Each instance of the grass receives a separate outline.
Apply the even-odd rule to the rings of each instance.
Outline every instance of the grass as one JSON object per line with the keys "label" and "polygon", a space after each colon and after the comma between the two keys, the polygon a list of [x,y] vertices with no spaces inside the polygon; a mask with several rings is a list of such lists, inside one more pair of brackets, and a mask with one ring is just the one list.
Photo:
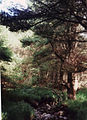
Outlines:
{"label": "grass", "polygon": [[77,99],[75,100],[68,100],[67,103],[69,107],[69,109],[70,109],[73,114],[74,112],[75,117],[75,120],[87,120],[87,89],[85,88],[80,90],[77,92]]}
{"label": "grass", "polygon": [[87,89],[86,88],[79,90],[77,93],[77,100],[83,101],[87,100]]}

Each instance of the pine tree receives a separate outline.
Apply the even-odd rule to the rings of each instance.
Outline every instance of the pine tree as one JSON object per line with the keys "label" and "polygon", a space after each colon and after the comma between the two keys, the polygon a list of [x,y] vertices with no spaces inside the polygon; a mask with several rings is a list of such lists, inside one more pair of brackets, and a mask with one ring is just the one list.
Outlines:
{"label": "pine tree", "polygon": [[[11,61],[11,59],[12,53],[10,49],[6,46],[5,41],[6,37],[5,39],[4,35],[1,34],[3,33],[0,33],[0,60],[5,61]],[[0,27],[2,28],[1,25]],[[2,31],[2,29],[0,30],[1,31]]]}
{"label": "pine tree", "polygon": [[12,9],[11,7],[11,11],[14,13],[17,12],[17,14],[13,16],[8,15],[8,13],[1,13],[0,22],[0,24],[2,24],[10,27],[10,30],[15,31],[17,31],[21,29],[22,30],[26,30],[30,28],[31,27],[44,22],[51,21],[51,22],[57,20],[57,24],[60,24],[65,22],[68,23],[80,24],[81,25],[86,29],[87,29],[87,15],[86,17],[87,11],[87,5],[86,1],[82,0],[61,0],[63,1],[59,0],[53,0],[55,1],[49,0],[50,1],[46,0],[42,0],[44,1],[38,0],[32,0],[31,3],[32,1],[32,5],[31,9],[29,6],[26,10],[18,10],[13,7]]}

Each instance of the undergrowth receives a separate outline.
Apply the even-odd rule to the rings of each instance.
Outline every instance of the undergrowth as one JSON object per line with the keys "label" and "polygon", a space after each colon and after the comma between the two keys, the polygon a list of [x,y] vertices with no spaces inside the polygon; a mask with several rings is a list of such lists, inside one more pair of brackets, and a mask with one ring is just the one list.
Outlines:
{"label": "undergrowth", "polygon": [[23,102],[25,101],[15,102],[9,101],[5,101],[5,105],[4,103],[3,107],[2,120],[16,120],[14,119],[19,120],[24,120],[28,118],[30,119],[34,116],[34,112],[33,109],[30,104]]}
{"label": "undergrowth", "polygon": [[83,89],[82,89],[78,91],[77,92],[77,99],[75,100],[68,100],[67,103],[69,107],[69,109],[70,109],[73,114],[74,112],[74,116],[75,118],[73,119],[78,120],[87,120],[87,89],[85,88]]}
{"label": "undergrowth", "polygon": [[74,120],[87,120],[87,89],[82,89],[78,91],[77,92],[77,98],[76,100],[66,100],[66,99],[67,97],[66,93],[59,92],[51,89],[39,87],[22,87],[24,88],[20,88],[14,89],[16,90],[10,89],[6,90],[2,97],[2,120],[26,120],[27,118],[32,119],[34,116],[34,109],[38,107],[38,106],[42,104],[47,103],[51,105],[52,104],[61,105],[65,100],[67,101],[66,102],[70,111],[70,115],[71,113],[74,117]]}
{"label": "undergrowth", "polygon": [[3,92],[2,101],[2,120],[26,120],[26,118],[29,118],[29,120],[33,117],[34,117],[34,108],[36,108],[40,105],[45,103],[54,104],[52,103],[57,104],[62,102],[62,99],[59,98],[63,97],[62,95],[58,94],[50,89],[46,88],[36,87],[25,87],[23,88],[18,88],[14,90],[15,89],[9,89]]}

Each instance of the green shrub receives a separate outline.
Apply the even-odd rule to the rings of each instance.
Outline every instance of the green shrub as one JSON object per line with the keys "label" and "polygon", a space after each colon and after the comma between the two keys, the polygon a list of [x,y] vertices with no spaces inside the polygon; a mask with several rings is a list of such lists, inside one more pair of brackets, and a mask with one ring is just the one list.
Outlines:
{"label": "green shrub", "polygon": [[23,101],[19,102],[15,103],[17,102],[12,102],[7,105],[7,107],[6,105],[4,109],[7,113],[7,119],[2,119],[5,120],[16,120],[14,119],[18,120],[22,120],[29,119],[29,120],[34,117],[34,112],[32,107],[28,104]]}
{"label": "green shrub", "polygon": [[71,101],[67,104],[69,104],[69,107],[73,114],[74,112],[75,114],[75,120],[87,120],[87,101],[81,102],[80,102],[76,100],[77,101]]}
{"label": "green shrub", "polygon": [[7,61],[11,61],[12,60],[11,55],[12,57],[12,52],[11,51],[8,47],[4,47],[0,46],[0,60]]}
{"label": "green shrub", "polygon": [[38,102],[39,103],[44,99],[45,100],[49,100],[49,99],[53,101],[54,102],[58,102],[60,98],[60,94],[58,94],[54,92],[50,89],[37,87],[31,87],[27,88],[28,87],[20,89],[12,90],[7,91],[7,95],[5,95],[9,98],[8,99],[12,101],[12,100],[15,101],[19,101],[24,100],[31,103],[32,100]]}
{"label": "green shrub", "polygon": [[70,109],[72,112],[73,113],[75,113],[75,120],[87,120],[87,89],[82,89],[78,91],[77,94],[77,100],[68,100],[68,105]]}
{"label": "green shrub", "polygon": [[87,89],[86,88],[79,90],[77,93],[77,100],[83,101],[87,100]]}

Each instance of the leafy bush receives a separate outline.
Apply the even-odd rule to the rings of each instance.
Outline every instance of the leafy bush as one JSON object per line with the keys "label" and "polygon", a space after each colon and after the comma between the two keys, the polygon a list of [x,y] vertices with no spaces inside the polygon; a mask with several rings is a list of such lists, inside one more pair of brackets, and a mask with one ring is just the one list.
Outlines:
{"label": "leafy bush", "polygon": [[8,93],[7,93],[10,100],[18,101],[21,100],[28,100],[26,101],[31,102],[33,100],[39,102],[43,99],[50,99],[54,101],[58,101],[60,97],[59,96],[61,95],[58,95],[51,90],[46,88],[34,87],[29,87],[31,88],[27,87],[29,88],[16,89],[15,91],[13,90],[8,91]]}
{"label": "leafy bush", "polygon": [[26,47],[32,44],[32,43],[39,42],[40,39],[39,36],[29,37],[30,36],[26,37],[25,37],[19,41],[21,42],[23,47]]}
{"label": "leafy bush", "polygon": [[[23,101],[15,103],[17,102],[10,102],[10,100],[6,106],[4,106],[4,112],[5,110],[7,114],[7,118],[6,118],[4,113],[4,117],[3,120],[15,120],[16,119],[17,120],[21,120],[30,119],[34,116],[34,112],[32,107],[27,103],[26,103]],[[4,119],[4,118],[5,118],[6,119]]]}
{"label": "leafy bush", "polygon": [[0,42],[0,60],[7,61],[11,61],[12,52],[11,51],[9,48],[4,46],[4,41],[2,39]]}
{"label": "leafy bush", "polygon": [[75,100],[77,101],[70,101],[69,103],[69,107],[72,113],[75,113],[75,120],[87,120],[87,101],[82,102]]}
{"label": "leafy bush", "polygon": [[62,97],[64,96],[60,93],[57,93],[53,91],[52,90],[47,88],[33,87],[28,87],[24,88],[21,88],[13,90],[11,90],[11,89],[7,91],[8,92],[4,94],[7,94],[2,97],[6,97],[2,99],[6,99],[5,98],[7,99],[8,97],[8,100],[13,101],[15,102],[24,100],[24,101],[29,103],[33,106],[37,105],[36,104],[36,103],[41,104],[45,102],[52,103],[53,103],[53,102],[57,104],[58,102],[62,102],[63,101]]}
{"label": "leafy bush", "polygon": [[87,89],[81,89],[83,90],[79,90],[77,93],[77,100],[73,101],[74,100],[69,100],[68,103],[69,107],[73,114],[74,112],[75,114],[75,120],[87,120]]}
{"label": "leafy bush", "polygon": [[83,101],[87,100],[87,89],[86,88],[79,90],[77,93],[77,100]]}

